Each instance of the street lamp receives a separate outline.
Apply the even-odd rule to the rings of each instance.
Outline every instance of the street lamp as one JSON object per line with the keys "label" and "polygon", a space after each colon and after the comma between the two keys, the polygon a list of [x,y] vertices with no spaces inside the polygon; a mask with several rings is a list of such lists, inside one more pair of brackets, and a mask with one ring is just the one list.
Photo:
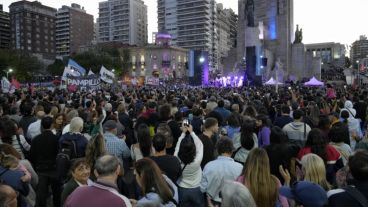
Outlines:
{"label": "street lamp", "polygon": [[9,69],[6,73],[7,75],[7,79],[9,79],[8,74],[13,72],[13,69]]}
{"label": "street lamp", "polygon": [[115,69],[112,69],[113,74],[115,71]]}

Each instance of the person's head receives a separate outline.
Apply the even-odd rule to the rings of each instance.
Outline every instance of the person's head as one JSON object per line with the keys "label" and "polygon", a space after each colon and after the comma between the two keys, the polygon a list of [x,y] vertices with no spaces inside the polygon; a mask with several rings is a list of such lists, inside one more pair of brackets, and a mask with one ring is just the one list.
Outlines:
{"label": "person's head", "polygon": [[259,127],[269,126],[269,121],[270,123],[268,116],[261,114],[259,115],[257,115],[256,120],[256,126]]}
{"label": "person's head", "polygon": [[328,202],[327,194],[325,190],[319,185],[308,181],[299,181],[294,183],[291,187],[284,186],[280,188],[280,193],[281,195],[286,197],[295,201],[297,206],[310,207],[323,207],[327,206]]}
{"label": "person's head", "polygon": [[8,169],[15,170],[19,165],[19,159],[16,157],[10,154],[7,154],[3,153],[1,154],[0,155],[0,162],[1,166]]}
{"label": "person's head", "polygon": [[270,174],[270,170],[269,159],[267,153],[264,149],[260,148],[253,148],[250,152],[244,165],[242,174],[253,197],[256,202],[257,206],[274,206],[276,202],[278,195],[278,190],[276,182],[276,178]]}
{"label": "person's head", "polygon": [[37,119],[41,120],[39,119],[41,119],[46,115],[44,111],[37,111],[36,114]]}
{"label": "person's head", "polygon": [[321,130],[317,128],[314,128],[309,132],[305,146],[311,148],[311,152],[316,154],[322,158],[326,163],[327,161],[327,155],[326,148],[327,142]]}
{"label": "person's head", "polygon": [[105,143],[105,142],[104,138],[102,134],[98,133],[88,142],[86,149],[86,159],[89,165],[92,166],[94,165],[96,159],[101,156],[106,154]]}
{"label": "person's head", "polygon": [[298,110],[293,111],[293,117],[294,121],[301,121],[303,117],[304,114],[302,110],[296,109]]}
{"label": "person's head", "polygon": [[255,108],[256,107],[250,106],[246,107],[246,108],[244,112],[244,115],[247,116],[254,118],[257,116],[257,112]]}
{"label": "person's head", "polygon": [[137,129],[137,137],[139,145],[139,147],[142,153],[143,157],[147,157],[150,156],[151,152],[152,144],[152,140],[150,134],[149,127],[145,124],[140,124]]}
{"label": "person's head", "polygon": [[365,182],[368,181],[368,151],[358,150],[349,158],[348,164],[350,171],[354,179],[361,182]]}
{"label": "person's head", "polygon": [[342,143],[349,140],[350,139],[349,130],[348,126],[344,124],[340,123],[337,123],[332,126],[328,134],[329,139],[333,142],[336,143]]}
{"label": "person's head", "polygon": [[350,115],[348,111],[346,110],[342,110],[340,115],[343,120],[343,122],[347,124],[348,123],[348,119]]}
{"label": "person's head", "polygon": [[228,137],[221,137],[217,142],[216,146],[218,154],[224,156],[231,156],[234,149],[232,140]]}
{"label": "person's head", "polygon": [[221,192],[222,202],[222,206],[231,207],[256,207],[256,204],[250,192],[247,187],[246,187],[240,183],[232,181],[225,181],[224,185],[222,185]]}
{"label": "person's head", "polygon": [[50,130],[52,126],[53,122],[53,118],[47,116],[43,118],[42,117],[41,124],[41,128],[43,131],[46,130]]}
{"label": "person's head", "polygon": [[238,113],[240,112],[240,108],[239,104],[233,104],[231,108],[232,108],[232,112],[237,113]]}
{"label": "person's head", "polygon": [[162,105],[159,109],[159,116],[161,120],[169,120],[171,117],[171,106],[168,104],[164,104],[166,105]]}
{"label": "person's head", "polygon": [[54,117],[59,113],[59,108],[56,106],[52,106],[51,109],[50,114],[53,118]]}
{"label": "person's head", "polygon": [[219,129],[218,123],[217,119],[210,117],[206,119],[205,118],[204,127],[204,131],[211,132],[213,134],[217,133]]}
{"label": "person's head", "polygon": [[17,207],[17,197],[18,197],[16,192],[13,188],[9,186],[4,184],[0,184],[0,207]]}
{"label": "person's head", "polygon": [[160,152],[165,151],[166,147],[166,141],[167,143],[166,139],[167,140],[165,135],[161,133],[156,133],[153,138],[152,143],[154,148],[156,152]]}
{"label": "person's head", "polygon": [[143,195],[145,195],[150,192],[154,189],[155,191],[163,202],[161,203],[168,203],[173,198],[173,194],[170,189],[167,183],[163,177],[161,173],[161,171],[157,165],[154,161],[148,158],[144,158],[139,160],[135,163],[135,171],[136,179],[138,184],[141,188]]}
{"label": "person's head", "polygon": [[224,101],[225,100],[219,100],[218,102],[218,106],[219,108],[223,108],[225,104]]}
{"label": "person's head", "polygon": [[227,119],[227,124],[231,127],[236,128],[240,127],[240,121],[238,115],[234,113],[232,113]]}
{"label": "person's head", "polygon": [[1,134],[2,132],[1,138],[4,143],[12,144],[12,136],[14,136],[17,132],[17,128],[18,130],[16,123],[12,120],[7,118],[3,118],[2,120],[1,118]]}
{"label": "person's head", "polygon": [[158,127],[157,128],[156,133],[164,135],[166,140],[166,148],[168,148],[172,147],[173,143],[173,135],[171,129],[167,123],[160,123]]}
{"label": "person's head", "polygon": [[194,160],[196,153],[196,147],[191,136],[187,135],[182,141],[180,144],[179,149],[178,156],[182,163],[183,162],[185,164],[189,164],[194,161]]}
{"label": "person's head", "polygon": [[120,163],[117,157],[116,157],[112,155],[105,155],[100,157],[96,160],[94,168],[95,168],[94,171],[95,176],[99,179],[109,179],[116,181],[117,178],[120,173]]}
{"label": "person's head", "polygon": [[323,187],[326,191],[330,190],[331,187],[326,178],[326,169],[324,161],[317,155],[312,153],[304,156],[303,157],[301,161],[303,174],[304,174],[304,180],[312,182],[318,184]]}
{"label": "person's head", "polygon": [[270,143],[273,144],[280,144],[284,143],[288,141],[288,137],[287,136],[280,127],[276,126],[275,126],[271,128],[270,139]]}
{"label": "person's head", "polygon": [[255,143],[253,137],[254,132],[256,125],[256,123],[254,119],[245,119],[241,128],[241,138],[240,142],[242,147],[248,150],[250,150],[254,147]]}
{"label": "person's head", "polygon": [[111,134],[117,135],[117,122],[113,120],[110,120],[106,121],[103,125],[103,127],[105,131],[106,132],[113,133]]}
{"label": "person's head", "polygon": [[82,158],[80,158],[74,160],[70,168],[71,174],[74,180],[75,180],[80,183],[85,184],[86,184],[90,176],[90,166],[86,159]]}
{"label": "person's head", "polygon": [[74,133],[78,133],[82,132],[84,123],[83,119],[79,117],[77,117],[73,118],[70,122],[70,132]]}
{"label": "person's head", "polygon": [[54,119],[53,122],[54,126],[59,128],[63,126],[65,122],[66,118],[64,114],[62,113],[58,113],[60,114],[56,114],[53,118]]}
{"label": "person's head", "polygon": [[78,117],[78,115],[79,115],[77,110],[73,110],[69,111],[66,115],[66,122],[69,123],[70,123],[73,118]]}
{"label": "person's head", "polygon": [[327,116],[321,116],[319,117],[318,128],[324,131],[326,131],[330,130],[331,125],[330,118]]}
{"label": "person's head", "polygon": [[281,108],[281,113],[284,115],[289,115],[290,113],[290,107],[287,105],[282,105]]}
{"label": "person's head", "polygon": [[8,144],[0,144],[0,153],[2,153],[6,155],[12,155],[19,159],[20,160],[22,158],[21,155],[12,145]]}

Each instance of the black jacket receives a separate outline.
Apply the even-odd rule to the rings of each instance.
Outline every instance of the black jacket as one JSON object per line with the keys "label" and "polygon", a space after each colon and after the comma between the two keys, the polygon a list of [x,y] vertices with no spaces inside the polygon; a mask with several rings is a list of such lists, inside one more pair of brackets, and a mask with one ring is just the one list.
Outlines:
{"label": "black jacket", "polygon": [[58,137],[51,132],[53,131],[48,130],[43,132],[39,135],[35,137],[32,141],[30,152],[30,160],[34,167],[37,172],[48,171],[57,169],[56,168],[56,157],[58,153]]}
{"label": "black jacket", "polygon": [[[328,192],[329,207],[362,207],[356,199],[355,199],[346,192],[344,190],[338,189],[336,190],[332,190]],[[368,182],[359,182],[354,180],[347,183],[354,185],[359,192],[364,195],[367,200],[368,200]]]}

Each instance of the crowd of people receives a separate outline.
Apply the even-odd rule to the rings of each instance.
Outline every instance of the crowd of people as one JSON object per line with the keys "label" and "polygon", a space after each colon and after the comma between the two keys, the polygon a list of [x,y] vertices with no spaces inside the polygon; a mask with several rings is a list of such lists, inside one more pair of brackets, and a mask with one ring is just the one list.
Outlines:
{"label": "crowd of people", "polygon": [[325,88],[307,88],[295,85],[291,87],[282,87],[276,92],[272,87],[206,88],[175,87],[171,90],[164,88],[130,88],[120,91],[99,90],[70,93],[59,89],[53,91],[41,90],[34,91],[20,90],[12,94],[0,94],[0,206],[74,207],[89,206],[184,207],[287,207],[291,206],[324,207],[368,206],[368,139],[367,135],[368,107],[368,91],[362,88],[341,88],[329,85]]}

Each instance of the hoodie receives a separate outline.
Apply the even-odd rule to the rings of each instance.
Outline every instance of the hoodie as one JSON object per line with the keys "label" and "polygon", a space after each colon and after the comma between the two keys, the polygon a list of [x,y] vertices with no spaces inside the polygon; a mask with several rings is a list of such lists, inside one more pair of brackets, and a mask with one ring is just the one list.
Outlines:
{"label": "hoodie", "polygon": [[286,134],[291,142],[295,142],[302,147],[303,147],[307,139],[308,135],[311,130],[310,126],[303,122],[295,121],[288,124],[283,127],[283,132],[286,133]]}
{"label": "hoodie", "polygon": [[353,106],[352,102],[348,100],[349,101],[346,101],[344,105],[344,109],[346,109],[349,113],[350,118],[354,118],[356,115],[356,111],[353,107]]}

